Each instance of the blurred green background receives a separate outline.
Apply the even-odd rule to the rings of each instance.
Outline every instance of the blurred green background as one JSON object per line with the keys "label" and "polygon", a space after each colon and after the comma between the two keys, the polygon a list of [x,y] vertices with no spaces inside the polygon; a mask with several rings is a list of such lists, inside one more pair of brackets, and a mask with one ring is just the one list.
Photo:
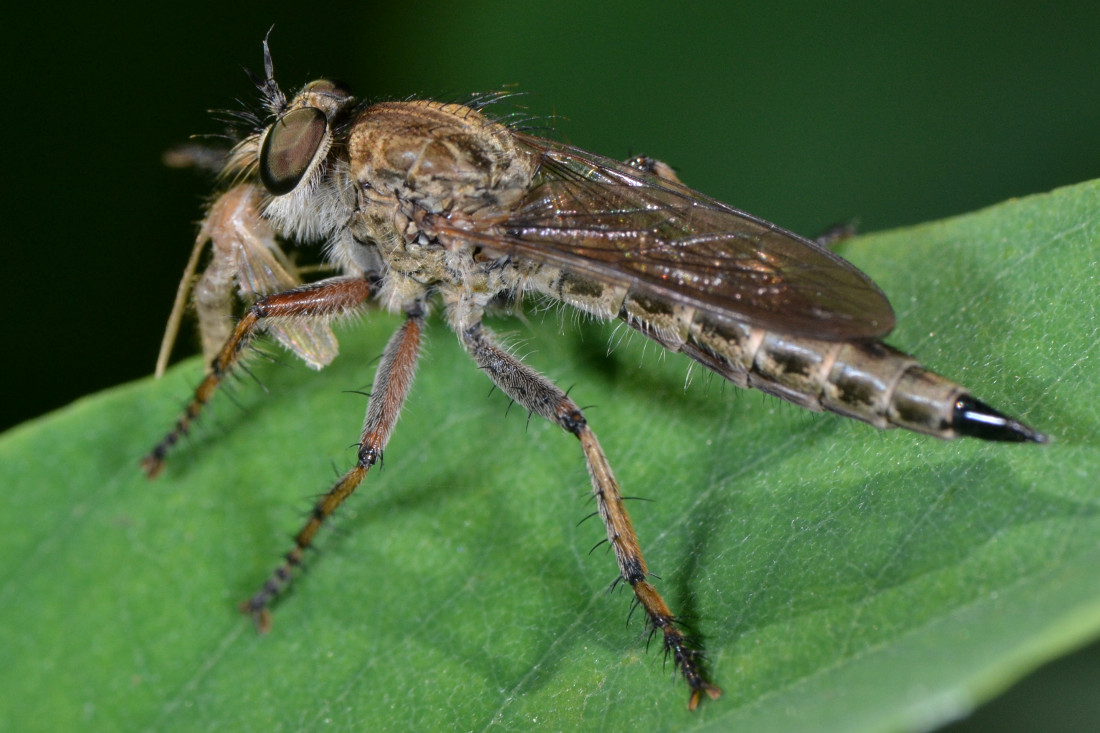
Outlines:
{"label": "blurred green background", "polygon": [[[865,232],[945,217],[1011,198],[1100,176],[1100,4],[982,3],[788,3],[780,6],[725,3],[589,3],[569,1],[549,3],[197,3],[111,10],[24,5],[22,19],[8,19],[2,51],[7,94],[4,150],[11,174],[2,201],[8,260],[1,277],[10,315],[1,320],[8,376],[0,430],[109,386],[150,374],[177,283],[190,248],[208,179],[160,166],[161,151],[195,133],[221,131],[206,111],[256,97],[240,66],[262,68],[260,41],[270,25],[277,78],[290,89],[320,75],[339,76],[365,98],[421,96],[460,100],[472,92],[510,88],[527,94],[513,103],[554,126],[556,138],[617,158],[643,152],[670,162],[690,186],[807,235],[856,216]],[[1100,717],[1098,648],[1065,659],[979,712],[956,730],[1086,729]]]}

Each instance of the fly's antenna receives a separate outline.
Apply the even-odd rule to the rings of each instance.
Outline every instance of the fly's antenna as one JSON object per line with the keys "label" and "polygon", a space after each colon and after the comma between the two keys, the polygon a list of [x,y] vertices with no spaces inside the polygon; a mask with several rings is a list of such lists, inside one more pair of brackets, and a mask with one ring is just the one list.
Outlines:
{"label": "fly's antenna", "polygon": [[260,77],[245,66],[245,72],[264,98],[266,106],[273,115],[280,115],[285,111],[287,104],[286,97],[274,79],[273,70],[273,62],[268,39],[274,27],[273,25],[268,31],[263,41],[264,59],[264,79]]}

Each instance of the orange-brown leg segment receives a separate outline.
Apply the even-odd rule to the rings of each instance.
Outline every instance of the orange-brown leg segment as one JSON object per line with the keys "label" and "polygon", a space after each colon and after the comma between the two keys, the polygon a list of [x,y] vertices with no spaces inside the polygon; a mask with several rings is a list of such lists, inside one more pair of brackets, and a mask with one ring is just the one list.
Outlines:
{"label": "orange-brown leg segment", "polygon": [[664,647],[690,687],[689,709],[695,709],[704,693],[713,698],[720,696],[720,690],[705,679],[701,651],[691,645],[675,622],[675,618],[658,592],[648,580],[647,568],[615,477],[595,435],[588,426],[581,410],[560,388],[497,345],[491,333],[481,323],[464,330],[461,335],[464,347],[498,387],[522,406],[556,424],[579,439],[585,455],[599,514],[605,525],[608,540],[615,554],[621,578],[631,585],[638,603],[646,612],[648,624],[663,635]]}
{"label": "orange-brown leg segment", "polygon": [[389,342],[380,360],[370,396],[360,441],[356,465],[338,480],[316,503],[307,522],[294,538],[294,547],[284,556],[284,560],[255,595],[241,605],[241,610],[253,616],[258,629],[265,633],[270,627],[269,605],[290,583],[294,569],[301,565],[304,552],[311,546],[318,531],[326,519],[352,494],[374,464],[381,459],[383,450],[389,439],[413,380],[424,324],[423,318],[417,314],[410,316]]}
{"label": "orange-brown leg segment", "polygon": [[364,278],[335,278],[264,297],[256,302],[249,308],[209,367],[207,374],[173,428],[141,461],[142,469],[149,478],[155,478],[163,467],[165,457],[180,439],[189,432],[191,425],[225,378],[239,364],[243,350],[263,326],[265,319],[296,319],[329,318],[352,311],[368,299],[371,291],[371,284]]}

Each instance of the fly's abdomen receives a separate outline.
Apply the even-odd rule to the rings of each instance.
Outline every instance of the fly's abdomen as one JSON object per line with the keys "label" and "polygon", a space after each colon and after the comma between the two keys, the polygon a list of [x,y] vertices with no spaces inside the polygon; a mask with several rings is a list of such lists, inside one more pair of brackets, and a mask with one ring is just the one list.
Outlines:
{"label": "fly's abdomen", "polygon": [[812,410],[826,410],[869,423],[879,428],[897,427],[946,439],[967,436],[989,440],[1045,442],[1046,436],[974,399],[964,387],[922,367],[913,357],[877,341],[834,342],[802,338],[769,332],[732,320],[696,311],[688,324],[686,336],[678,349],[741,387],[752,387]]}
{"label": "fly's abdomen", "polygon": [[741,387],[751,387],[815,411],[826,410],[869,423],[879,428],[900,427],[945,438],[955,437],[951,419],[954,400],[966,391],[957,385],[925,370],[910,356],[878,342],[833,342],[794,337],[762,330],[734,321],[697,312],[690,323],[687,338],[679,350]]}
{"label": "fly's abdomen", "polygon": [[[869,423],[879,428],[896,426],[947,437],[944,431],[949,426],[950,400],[961,388],[922,370],[912,357],[878,342],[841,342],[816,340],[775,333],[697,311],[689,322],[686,337],[678,349],[739,386],[756,389],[814,411],[826,410]],[[914,388],[919,394],[901,410],[894,408],[900,389]]]}
{"label": "fly's abdomen", "polygon": [[969,436],[992,440],[1044,442],[1045,436],[974,399],[964,387],[922,367],[916,359],[879,341],[827,341],[793,336],[765,330],[631,288],[607,284],[545,265],[528,280],[532,288],[600,318],[618,318],[670,350],[683,353],[742,388],[754,388],[810,410],[829,411],[866,422],[880,429],[897,427],[946,439]]}

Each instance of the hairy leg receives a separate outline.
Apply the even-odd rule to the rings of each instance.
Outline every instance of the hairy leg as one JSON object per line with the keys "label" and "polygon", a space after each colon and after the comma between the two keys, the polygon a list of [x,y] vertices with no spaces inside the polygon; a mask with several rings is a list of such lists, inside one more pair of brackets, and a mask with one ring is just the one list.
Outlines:
{"label": "hairy leg", "polygon": [[647,569],[617,482],[595,435],[588,426],[582,411],[563,391],[543,376],[517,359],[496,343],[491,333],[479,323],[464,330],[460,335],[463,345],[480,367],[500,389],[522,406],[556,424],[579,439],[585,456],[599,515],[604,522],[608,540],[615,554],[621,578],[631,585],[638,604],[645,610],[649,625],[662,633],[664,646],[691,689],[689,708],[694,709],[704,693],[715,699],[721,691],[705,679],[701,652],[690,644],[675,622],[675,618],[655,587],[649,582]]}
{"label": "hairy leg", "polygon": [[371,284],[363,278],[335,278],[261,298],[250,307],[210,365],[206,376],[197,388],[191,400],[172,429],[141,461],[142,468],[149,478],[155,478],[163,467],[165,457],[180,439],[189,432],[191,425],[225,378],[240,361],[243,350],[269,319],[327,319],[348,312],[361,305],[370,296]]}
{"label": "hairy leg", "polygon": [[388,343],[379,363],[372,388],[360,440],[356,465],[345,474],[318,500],[305,524],[294,538],[294,546],[256,594],[241,605],[241,610],[253,616],[258,629],[265,633],[270,627],[270,604],[290,583],[294,569],[301,566],[304,552],[310,547],[316,534],[324,522],[355,490],[374,464],[381,459],[383,450],[389,439],[413,380],[424,324],[423,318],[418,314],[410,316]]}

